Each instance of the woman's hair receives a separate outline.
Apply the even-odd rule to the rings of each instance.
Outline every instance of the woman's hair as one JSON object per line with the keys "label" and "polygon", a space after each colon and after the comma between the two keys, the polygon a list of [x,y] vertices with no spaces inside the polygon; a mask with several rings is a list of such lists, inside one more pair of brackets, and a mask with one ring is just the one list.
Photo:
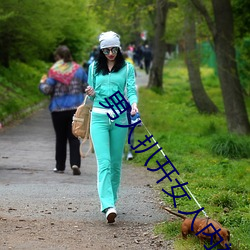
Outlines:
{"label": "woman's hair", "polygon": [[64,60],[64,62],[69,62],[73,61],[73,59],[71,55],[71,53],[68,47],[64,45],[62,45],[58,47],[54,53],[54,57],[56,58],[60,57],[59,58]]}
{"label": "woman's hair", "polygon": [[[107,59],[105,55],[103,53],[101,49],[98,57],[96,65],[96,72],[104,75],[109,74],[109,71],[107,63]],[[115,64],[112,70],[114,72],[118,72],[121,68],[125,66],[125,60],[119,48],[117,54],[117,55],[115,59]]]}

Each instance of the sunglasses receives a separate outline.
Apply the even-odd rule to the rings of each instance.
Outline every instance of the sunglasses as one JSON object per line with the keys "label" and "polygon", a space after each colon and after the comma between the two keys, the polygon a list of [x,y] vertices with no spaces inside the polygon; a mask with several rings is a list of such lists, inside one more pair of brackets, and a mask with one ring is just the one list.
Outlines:
{"label": "sunglasses", "polygon": [[109,55],[109,54],[111,50],[112,54],[117,54],[118,50],[118,47],[114,47],[110,49],[106,48],[102,49],[104,55]]}

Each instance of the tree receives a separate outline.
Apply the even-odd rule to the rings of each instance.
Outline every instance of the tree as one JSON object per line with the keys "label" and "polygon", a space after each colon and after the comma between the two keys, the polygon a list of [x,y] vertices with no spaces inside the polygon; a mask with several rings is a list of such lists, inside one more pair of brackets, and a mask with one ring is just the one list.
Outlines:
{"label": "tree", "polygon": [[[44,51],[45,44],[49,47],[53,41],[53,36],[49,35],[48,29],[45,25],[48,19],[44,18],[45,9],[44,8],[45,4],[41,3],[41,1],[36,2],[36,9],[34,9],[34,2],[30,0],[24,2],[11,0],[2,0],[0,3],[0,8],[4,14],[12,13],[4,20],[0,20],[0,50],[4,57],[1,56],[1,64],[8,68],[10,59],[16,59],[26,61],[33,57],[37,58],[37,50]],[[49,7],[47,13],[49,16],[49,11]],[[56,30],[54,35],[56,38]]]}
{"label": "tree", "polygon": [[214,16],[214,22],[203,3],[199,0],[190,0],[193,4],[204,17],[212,35],[214,44],[218,69],[218,73],[221,87],[227,122],[228,130],[238,134],[250,134],[250,126],[241,85],[238,74],[234,44],[233,17],[230,0],[212,0],[212,4]]}
{"label": "tree", "polygon": [[1,0],[0,3],[0,63],[8,68],[10,60],[15,59],[27,62],[37,59],[48,60],[55,48],[60,44],[65,43],[71,49],[74,59],[82,60],[83,52],[89,45],[89,50],[93,45],[94,29],[89,27],[95,27],[95,19],[90,15],[92,11],[85,11],[89,1],[85,0],[81,0],[72,2],[62,0],[52,1],[36,0],[34,9],[34,0],[19,1],[13,0]]}
{"label": "tree", "polygon": [[165,32],[166,28],[166,23],[168,10],[173,7],[177,7],[178,6],[174,3],[167,0],[157,0],[156,3],[155,27],[155,32],[153,44],[154,53],[152,65],[150,72],[149,81],[148,86],[149,88],[154,87],[161,89],[163,88],[163,82],[162,80],[164,63],[165,59],[166,47],[166,43],[164,39]]}
{"label": "tree", "polygon": [[234,26],[235,30],[236,42],[238,66],[240,77],[241,84],[244,90],[244,94],[250,96],[250,81],[249,83],[250,75],[250,28],[249,30],[250,24],[250,13],[246,10],[250,8],[250,1],[246,0],[232,0],[232,5],[234,17]]}
{"label": "tree", "polygon": [[197,109],[202,113],[207,113],[209,114],[218,112],[218,108],[216,106],[211,100],[207,94],[202,83],[200,72],[200,59],[198,51],[197,53],[196,34],[195,16],[190,14],[193,13],[193,7],[188,2],[185,8],[185,22],[184,35],[185,45],[184,50],[185,48],[186,62],[188,71],[189,79],[191,90]]}
{"label": "tree", "polygon": [[235,30],[235,34],[237,38],[242,38],[250,35],[250,29],[249,31],[250,23],[250,14],[247,10],[250,8],[250,1],[248,0],[232,0],[232,5],[234,17]]}
{"label": "tree", "polygon": [[114,0],[110,0],[107,5],[107,0],[93,0],[92,5],[96,14],[98,22],[101,24],[103,29],[100,31],[111,30],[116,32],[121,36],[121,40],[124,50],[126,45],[132,42],[139,43],[141,42],[140,33],[147,27],[148,34],[151,35],[152,25],[153,27],[152,20],[154,16],[154,4],[155,0],[142,0],[138,1],[130,0],[124,0],[120,1]]}

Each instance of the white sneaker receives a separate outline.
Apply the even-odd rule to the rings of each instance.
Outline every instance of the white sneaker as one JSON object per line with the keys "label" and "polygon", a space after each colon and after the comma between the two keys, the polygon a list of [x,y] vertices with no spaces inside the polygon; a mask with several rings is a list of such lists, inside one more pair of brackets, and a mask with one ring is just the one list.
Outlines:
{"label": "white sneaker", "polygon": [[106,212],[106,216],[108,223],[114,223],[115,221],[116,215],[117,217],[117,213],[116,209],[111,207],[112,208],[108,208]]}
{"label": "white sneaker", "polygon": [[131,152],[128,152],[127,156],[127,160],[132,160],[133,158],[133,156]]}
{"label": "white sneaker", "polygon": [[52,170],[56,173],[64,173],[64,171],[62,170],[57,170],[57,168],[55,168]]}

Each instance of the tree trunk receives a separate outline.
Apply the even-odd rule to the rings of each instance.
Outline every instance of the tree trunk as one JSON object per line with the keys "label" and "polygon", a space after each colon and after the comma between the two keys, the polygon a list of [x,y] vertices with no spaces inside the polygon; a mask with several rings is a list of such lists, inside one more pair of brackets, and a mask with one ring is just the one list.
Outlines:
{"label": "tree trunk", "polygon": [[200,58],[196,46],[196,35],[195,18],[189,14],[193,11],[192,6],[187,6],[185,21],[185,49],[186,61],[188,72],[190,85],[193,98],[197,108],[200,113],[206,113],[210,114],[219,112],[216,106],[211,100],[207,94],[202,83],[200,72]]}
{"label": "tree trunk", "polygon": [[166,49],[166,44],[164,40],[165,29],[166,25],[166,20],[168,9],[168,1],[166,0],[157,0],[156,12],[155,21],[155,34],[153,46],[153,59],[152,66],[150,71],[148,87],[150,88],[152,87],[156,87],[162,89],[163,87],[163,79],[162,81],[163,73],[163,69],[165,57]]}
{"label": "tree trunk", "polygon": [[199,0],[191,0],[193,4],[199,11],[203,15],[212,34],[215,50],[218,68],[218,73],[221,86],[224,105],[227,122],[228,130],[238,134],[250,134],[250,125],[244,100],[244,97],[239,78],[237,68],[234,44],[233,19],[232,8],[229,0],[212,0],[215,24],[211,18],[204,4]]}
{"label": "tree trunk", "polygon": [[226,116],[227,120],[228,128],[230,132],[234,132],[240,134],[246,134],[250,133],[250,126],[249,122],[243,94],[239,79],[237,68],[235,50],[234,46],[233,27],[233,20],[232,9],[230,4],[230,0],[212,0],[213,8],[215,19],[215,26],[216,32],[214,36],[214,42],[217,61],[218,67],[218,73],[221,85],[222,92]]}

